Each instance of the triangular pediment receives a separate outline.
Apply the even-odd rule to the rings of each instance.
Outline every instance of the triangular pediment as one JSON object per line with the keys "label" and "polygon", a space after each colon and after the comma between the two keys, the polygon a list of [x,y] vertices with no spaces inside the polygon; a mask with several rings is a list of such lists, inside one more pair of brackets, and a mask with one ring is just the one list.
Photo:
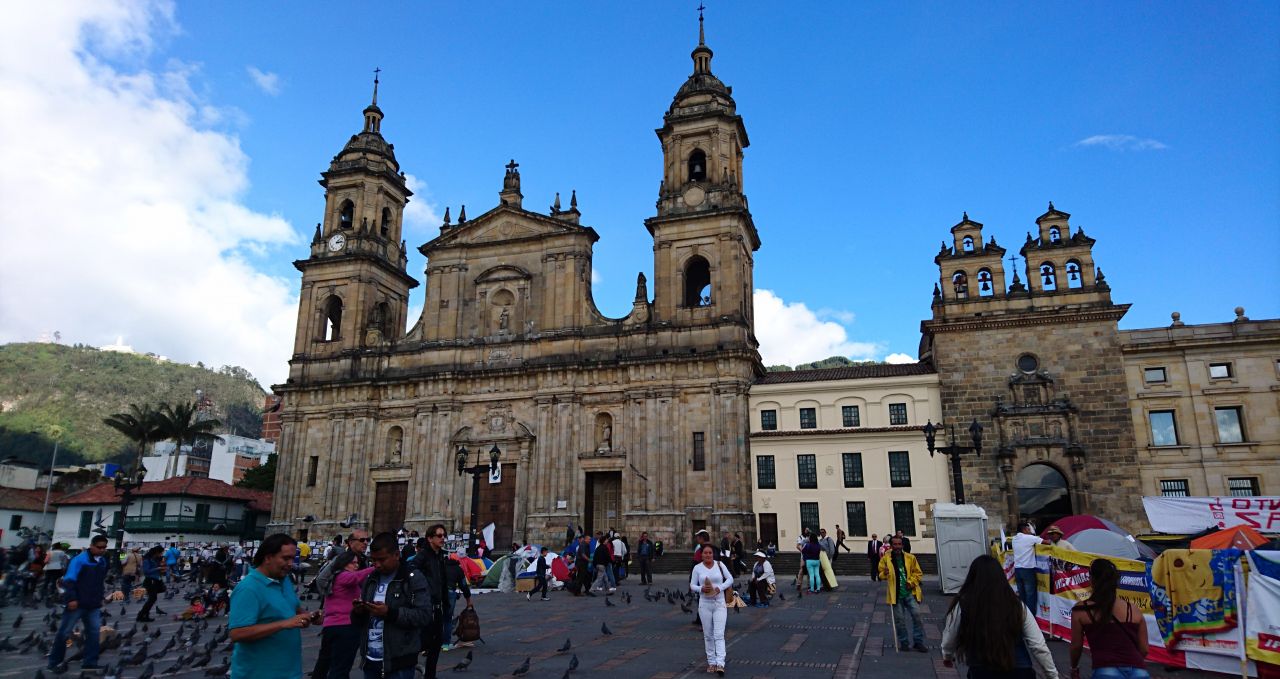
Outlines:
{"label": "triangular pediment", "polygon": [[436,238],[421,247],[422,251],[461,245],[480,245],[567,235],[583,235],[595,242],[597,237],[593,229],[570,223],[503,204],[468,222],[448,227]]}

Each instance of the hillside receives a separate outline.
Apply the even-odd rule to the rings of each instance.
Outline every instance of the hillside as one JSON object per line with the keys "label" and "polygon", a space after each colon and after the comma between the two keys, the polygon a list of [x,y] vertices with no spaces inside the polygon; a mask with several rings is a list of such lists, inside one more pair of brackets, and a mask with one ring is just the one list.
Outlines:
{"label": "hillside", "polygon": [[58,454],[58,464],[110,459],[130,446],[124,437],[101,422],[109,414],[126,411],[130,403],[153,404],[193,401],[198,388],[214,403],[216,418],[236,426],[237,433],[254,435],[255,420],[260,431],[260,410],[265,392],[245,369],[228,365],[216,371],[177,363],[161,362],[144,355],[103,352],[91,347],[38,343],[0,345],[0,459],[14,454],[22,459],[47,463],[54,444],[48,434],[50,427],[60,427],[63,433]]}

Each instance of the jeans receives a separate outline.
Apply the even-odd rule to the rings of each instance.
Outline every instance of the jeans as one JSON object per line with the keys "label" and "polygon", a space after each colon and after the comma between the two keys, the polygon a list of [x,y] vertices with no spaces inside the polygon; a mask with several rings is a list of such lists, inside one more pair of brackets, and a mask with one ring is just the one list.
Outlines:
{"label": "jeans", "polygon": [[640,557],[639,561],[640,579],[641,584],[652,584],[652,574],[650,569],[651,561],[651,557]]}
{"label": "jeans", "polygon": [[1019,598],[1027,607],[1034,616],[1036,614],[1038,606],[1038,598],[1036,569],[1032,568],[1015,568],[1015,582],[1017,587]]}
{"label": "jeans", "polygon": [[383,661],[378,661],[366,660],[364,664],[363,671],[365,679],[415,679],[415,667],[410,667],[399,670],[390,671],[383,675]]}
{"label": "jeans", "polygon": [[136,579],[136,575],[122,575],[121,579],[122,581],[121,591],[125,596],[125,600],[131,600],[132,596],[132,592]]}
{"label": "jeans", "polygon": [[165,576],[166,585],[172,583],[178,575],[178,563],[166,563]]}
{"label": "jeans", "polygon": [[698,609],[704,636],[704,646],[708,664],[723,667],[726,659],[725,632],[727,609],[722,595],[718,595],[712,599],[701,595]]}
{"label": "jeans", "polygon": [[444,604],[443,617],[443,628],[441,644],[452,644],[453,620],[455,607],[458,596],[457,591],[450,591]]}
{"label": "jeans", "polygon": [[821,567],[821,563],[819,559],[806,559],[804,563],[809,577],[809,588],[810,592],[819,592],[822,586]]}
{"label": "jeans", "polygon": [[897,639],[897,643],[900,648],[924,644],[924,632],[922,622],[919,614],[918,603],[912,594],[900,597],[893,607],[894,623]]}
{"label": "jeans", "polygon": [[97,666],[99,656],[101,617],[101,608],[86,609],[81,607],[74,610],[65,610],[49,656],[48,667],[53,668],[62,663],[66,653],[66,643],[77,623],[83,621],[85,645],[84,655],[81,664],[82,668]]}
{"label": "jeans", "polygon": [[593,586],[602,586],[606,588],[613,588],[617,586],[613,580],[611,566],[603,565],[598,565],[596,568],[597,576]]}
{"label": "jeans", "polygon": [[319,653],[311,675],[313,679],[347,679],[356,658],[361,640],[358,628],[354,625],[335,625],[323,627]]}
{"label": "jeans", "polygon": [[1144,668],[1134,667],[1103,667],[1093,669],[1092,677],[1096,679],[1149,679],[1150,675],[1148,671]]}

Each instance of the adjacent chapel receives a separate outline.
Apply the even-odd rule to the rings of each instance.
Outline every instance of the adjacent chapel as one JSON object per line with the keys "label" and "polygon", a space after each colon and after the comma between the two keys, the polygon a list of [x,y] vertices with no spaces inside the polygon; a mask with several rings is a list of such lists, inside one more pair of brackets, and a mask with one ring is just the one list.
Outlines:
{"label": "adjacent chapel", "polygon": [[[289,380],[275,389],[285,400],[272,530],[329,537],[352,515],[376,532],[444,523],[455,530],[494,522],[497,546],[522,541],[557,543],[569,523],[595,530],[647,531],[670,545],[685,545],[701,526],[753,535],[747,390],[763,370],[753,329],[753,258],[761,243],[742,189],[747,132],[729,88],[713,74],[701,25],[691,74],[679,88],[657,131],[663,159],[656,214],[643,222],[653,239],[653,288],[640,274],[631,312],[621,319],[600,314],[591,295],[592,248],[599,235],[583,221],[575,196],[543,213],[524,206],[518,163],[507,164],[495,206],[473,217],[446,214],[438,236],[418,248],[426,257],[424,309],[409,327],[408,295],[420,282],[407,272],[401,219],[411,193],[382,126],[376,86],[360,132],[352,136],[322,176],[326,202],[307,257],[294,263],[303,276]],[[492,464],[497,471],[482,478],[462,470]]]}

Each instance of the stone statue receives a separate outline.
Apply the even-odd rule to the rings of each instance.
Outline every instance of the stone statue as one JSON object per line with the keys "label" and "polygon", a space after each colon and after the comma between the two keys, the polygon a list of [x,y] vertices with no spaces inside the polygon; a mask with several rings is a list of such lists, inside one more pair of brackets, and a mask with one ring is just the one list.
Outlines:
{"label": "stone statue", "polygon": [[400,464],[402,457],[402,441],[398,439],[393,442],[391,451],[390,452],[390,462],[393,464]]}
{"label": "stone statue", "polygon": [[1062,426],[1060,421],[1054,420],[1051,424],[1051,434],[1053,438],[1058,439],[1062,439]]}
{"label": "stone statue", "polygon": [[612,451],[612,425],[606,424],[602,430],[600,450],[607,451]]}
{"label": "stone statue", "polygon": [[504,307],[499,317],[499,330],[504,332],[508,330],[510,318],[509,311]]}

